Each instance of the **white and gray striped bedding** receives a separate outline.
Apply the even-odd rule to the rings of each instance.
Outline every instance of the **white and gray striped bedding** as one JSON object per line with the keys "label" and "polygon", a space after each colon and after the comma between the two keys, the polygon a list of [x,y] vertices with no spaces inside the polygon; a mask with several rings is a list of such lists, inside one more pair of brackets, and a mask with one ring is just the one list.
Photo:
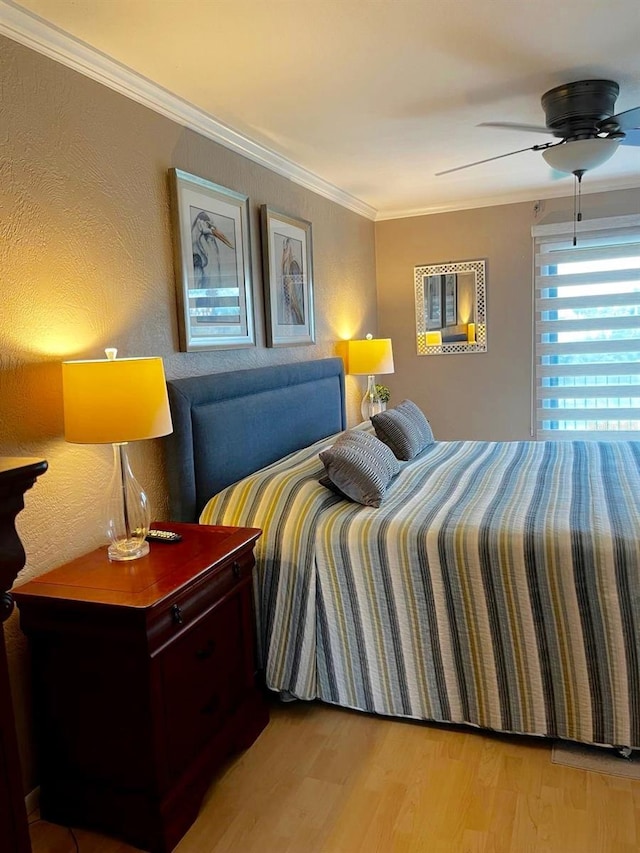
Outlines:
{"label": "white and gray striped bedding", "polygon": [[317,483],[324,470],[317,453],[332,442],[326,439],[221,492],[204,509],[201,522],[255,526],[265,530],[256,550],[258,606],[263,659],[268,687],[306,699],[318,698],[340,705],[388,715],[471,724],[498,730],[560,737],[587,742],[640,747],[640,442],[437,442],[402,468],[379,509],[346,502]]}

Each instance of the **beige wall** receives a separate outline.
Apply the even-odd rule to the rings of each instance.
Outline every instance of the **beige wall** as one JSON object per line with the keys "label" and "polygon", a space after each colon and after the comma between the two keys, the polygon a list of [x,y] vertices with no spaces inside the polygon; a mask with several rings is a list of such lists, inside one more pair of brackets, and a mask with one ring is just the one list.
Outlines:
{"label": "beige wall", "polygon": [[[376,330],[374,227],[373,223],[39,55],[0,36],[0,81],[2,88],[0,187],[0,273],[0,455],[45,457],[50,469],[26,496],[26,507],[17,522],[29,559],[19,581],[23,581],[103,543],[100,509],[111,469],[111,448],[68,445],[63,441],[60,361],[70,357],[102,357],[105,345],[118,346],[121,355],[162,355],[169,378],[335,355],[336,341]],[[250,349],[191,354],[178,352],[178,343],[167,171],[175,166],[249,196],[257,346]],[[269,350],[265,345],[260,257],[259,205],[264,204],[313,222],[317,345]],[[32,788],[37,778],[31,744],[25,645],[14,614],[6,627],[26,786]],[[136,444],[131,450],[132,466],[148,493],[155,518],[166,518],[167,500],[160,441]],[[350,419],[356,420],[361,392],[351,380]]]}
{"label": "beige wall", "polygon": [[[437,439],[517,440],[530,438],[532,335],[532,225],[543,222],[571,220],[573,200],[569,198],[544,201],[537,219],[531,202],[386,221],[376,222],[376,243],[379,335],[393,338],[395,374],[383,378],[392,392],[392,403],[407,398],[414,400],[429,416]],[[415,335],[414,266],[486,258],[487,278],[488,353],[478,354],[416,356]],[[640,211],[640,190],[630,190],[583,196],[582,206],[584,219]],[[567,190],[573,191],[567,178]]]}
{"label": "beige wall", "polygon": [[[28,494],[18,525],[29,559],[19,580],[25,580],[102,543],[99,506],[111,471],[110,449],[67,445],[62,438],[60,361],[70,357],[101,357],[105,345],[116,345],[123,355],[162,355],[169,378],[334,355],[337,341],[376,331],[374,224],[43,57],[0,37],[0,80],[2,87],[0,186],[0,262],[2,297],[0,313],[0,454],[46,457],[51,468]],[[378,223],[375,229],[378,272],[378,333],[393,337],[397,373],[386,378],[396,401],[410,396],[427,410],[439,437],[526,438],[529,430],[531,229],[533,203]],[[257,344],[253,349],[193,354],[178,353],[167,174],[172,165],[249,195]],[[267,350],[264,333],[258,209],[262,202],[313,222],[317,346]],[[414,339],[413,265],[481,257],[488,260],[489,353],[479,356],[416,357]],[[26,786],[31,789],[37,779],[31,736],[25,645],[15,615],[6,626]],[[146,442],[132,448],[132,463],[151,500],[156,518],[166,517],[167,501],[159,442]],[[584,197],[585,216],[596,201],[600,211],[615,213],[638,209],[636,192]],[[350,378],[349,420],[358,421],[361,389]],[[567,201],[548,203],[544,214],[571,207]]]}

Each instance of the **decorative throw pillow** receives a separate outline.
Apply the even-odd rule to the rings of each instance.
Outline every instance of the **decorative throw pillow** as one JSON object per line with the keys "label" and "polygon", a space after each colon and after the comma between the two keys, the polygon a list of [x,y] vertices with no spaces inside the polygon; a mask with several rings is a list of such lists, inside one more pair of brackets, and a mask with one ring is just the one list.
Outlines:
{"label": "decorative throw pillow", "polygon": [[404,400],[394,408],[373,416],[371,420],[378,438],[390,447],[396,457],[401,460],[406,461],[412,459],[427,446],[435,441],[430,425],[423,412],[411,400]]}
{"label": "decorative throw pillow", "polygon": [[379,507],[382,501],[389,482],[399,471],[399,463],[388,447],[371,434],[360,430],[352,430],[342,434],[331,447],[319,453],[330,481],[350,499],[367,506]]}
{"label": "decorative throw pillow", "polygon": [[319,484],[323,486],[344,499],[351,501],[352,499],[345,493],[334,484],[328,475],[325,474],[318,480]]}

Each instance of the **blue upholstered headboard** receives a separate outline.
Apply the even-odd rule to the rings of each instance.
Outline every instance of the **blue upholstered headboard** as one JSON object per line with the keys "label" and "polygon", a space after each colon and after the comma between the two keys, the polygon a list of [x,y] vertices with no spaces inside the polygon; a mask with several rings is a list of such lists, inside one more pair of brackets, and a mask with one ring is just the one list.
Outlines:
{"label": "blue upholstered headboard", "polygon": [[165,440],[170,498],[171,519],[195,522],[209,498],[227,486],[287,455],[324,437],[346,429],[346,414],[343,363],[339,357],[319,360],[172,380],[167,383],[174,430]]}

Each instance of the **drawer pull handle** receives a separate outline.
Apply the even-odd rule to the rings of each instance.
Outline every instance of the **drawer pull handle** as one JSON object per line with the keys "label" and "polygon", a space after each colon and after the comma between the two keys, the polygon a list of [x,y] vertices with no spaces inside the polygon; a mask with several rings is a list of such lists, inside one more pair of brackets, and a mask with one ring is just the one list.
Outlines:
{"label": "drawer pull handle", "polygon": [[235,579],[239,579],[241,575],[241,569],[240,564],[236,561],[234,561],[232,565],[232,569]]}
{"label": "drawer pull handle", "polygon": [[216,644],[214,640],[210,639],[204,648],[201,649],[196,652],[195,655],[198,660],[203,660],[207,659],[211,657],[215,650]]}
{"label": "drawer pull handle", "polygon": [[182,625],[184,621],[181,609],[178,604],[174,604],[171,609],[171,616],[174,624],[178,625]]}
{"label": "drawer pull handle", "polygon": [[14,600],[10,593],[4,591],[0,596],[0,624],[6,620],[12,612],[14,605]]}
{"label": "drawer pull handle", "polygon": [[219,699],[217,695],[215,695],[201,708],[201,713],[207,715],[211,715],[215,713],[219,705]]}

